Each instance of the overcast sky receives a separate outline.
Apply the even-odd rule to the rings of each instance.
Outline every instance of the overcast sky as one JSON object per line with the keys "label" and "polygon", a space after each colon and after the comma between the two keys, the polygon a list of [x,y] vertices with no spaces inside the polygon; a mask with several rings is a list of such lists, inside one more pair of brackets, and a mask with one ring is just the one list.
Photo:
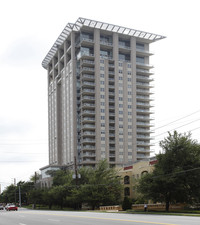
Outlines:
{"label": "overcast sky", "polygon": [[1,81],[0,96],[0,183],[3,188],[15,181],[26,180],[42,167],[48,164],[48,160],[47,91],[47,74],[40,64],[68,22],[74,23],[80,17],[86,18],[167,36],[167,38],[152,44],[150,49],[155,53],[150,63],[154,65],[155,91],[154,97],[155,125],[155,139],[151,142],[156,144],[154,150],[159,151],[158,142],[166,136],[168,131],[176,129],[180,132],[192,131],[192,137],[199,142],[200,138],[200,74],[199,70],[200,34],[199,0],[126,0],[122,1],[110,0],[95,1],[91,0],[78,0],[74,1],[62,0],[8,0],[1,1],[0,10],[0,77]]}

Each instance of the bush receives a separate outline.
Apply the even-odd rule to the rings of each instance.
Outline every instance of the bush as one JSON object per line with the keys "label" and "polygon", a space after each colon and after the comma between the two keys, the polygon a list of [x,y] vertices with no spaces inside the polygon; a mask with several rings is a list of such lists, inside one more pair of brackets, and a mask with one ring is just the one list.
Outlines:
{"label": "bush", "polygon": [[131,209],[132,207],[132,202],[130,198],[126,197],[124,197],[124,201],[122,203],[122,208],[124,211],[128,209]]}

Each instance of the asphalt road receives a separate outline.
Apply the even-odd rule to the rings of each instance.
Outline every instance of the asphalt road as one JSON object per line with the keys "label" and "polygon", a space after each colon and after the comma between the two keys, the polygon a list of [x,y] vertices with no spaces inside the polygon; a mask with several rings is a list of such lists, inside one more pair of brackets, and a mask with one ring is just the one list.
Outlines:
{"label": "asphalt road", "polygon": [[192,216],[189,217],[185,216],[171,216],[155,215],[131,214],[109,213],[83,212],[59,211],[48,211],[19,209],[19,211],[12,211],[8,212],[4,210],[0,212],[0,225],[130,225],[190,225],[200,225],[200,217],[196,217]]}

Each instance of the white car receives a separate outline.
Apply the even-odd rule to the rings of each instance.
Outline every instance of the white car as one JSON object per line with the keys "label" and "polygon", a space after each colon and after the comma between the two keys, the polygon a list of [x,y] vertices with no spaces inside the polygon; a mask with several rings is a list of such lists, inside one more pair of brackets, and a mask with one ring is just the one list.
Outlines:
{"label": "white car", "polygon": [[11,203],[7,203],[5,207],[6,211],[7,209],[10,205],[13,205]]}
{"label": "white car", "polygon": [[4,210],[4,208],[3,204],[0,204],[0,210]]}

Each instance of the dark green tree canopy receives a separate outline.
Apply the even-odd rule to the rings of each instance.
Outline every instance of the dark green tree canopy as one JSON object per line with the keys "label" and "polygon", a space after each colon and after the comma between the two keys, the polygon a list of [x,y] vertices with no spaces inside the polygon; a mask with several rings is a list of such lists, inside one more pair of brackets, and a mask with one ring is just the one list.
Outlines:
{"label": "dark green tree canopy", "polygon": [[141,179],[139,184],[138,189],[147,199],[152,199],[153,201],[164,202],[166,203],[166,210],[168,210],[170,202],[175,202],[188,203],[192,202],[199,201],[200,193],[200,145],[196,141],[191,139],[191,134],[180,134],[175,131],[173,134],[169,133],[169,136],[159,143],[161,148],[164,151],[156,156],[158,161],[152,174],[148,174]]}

